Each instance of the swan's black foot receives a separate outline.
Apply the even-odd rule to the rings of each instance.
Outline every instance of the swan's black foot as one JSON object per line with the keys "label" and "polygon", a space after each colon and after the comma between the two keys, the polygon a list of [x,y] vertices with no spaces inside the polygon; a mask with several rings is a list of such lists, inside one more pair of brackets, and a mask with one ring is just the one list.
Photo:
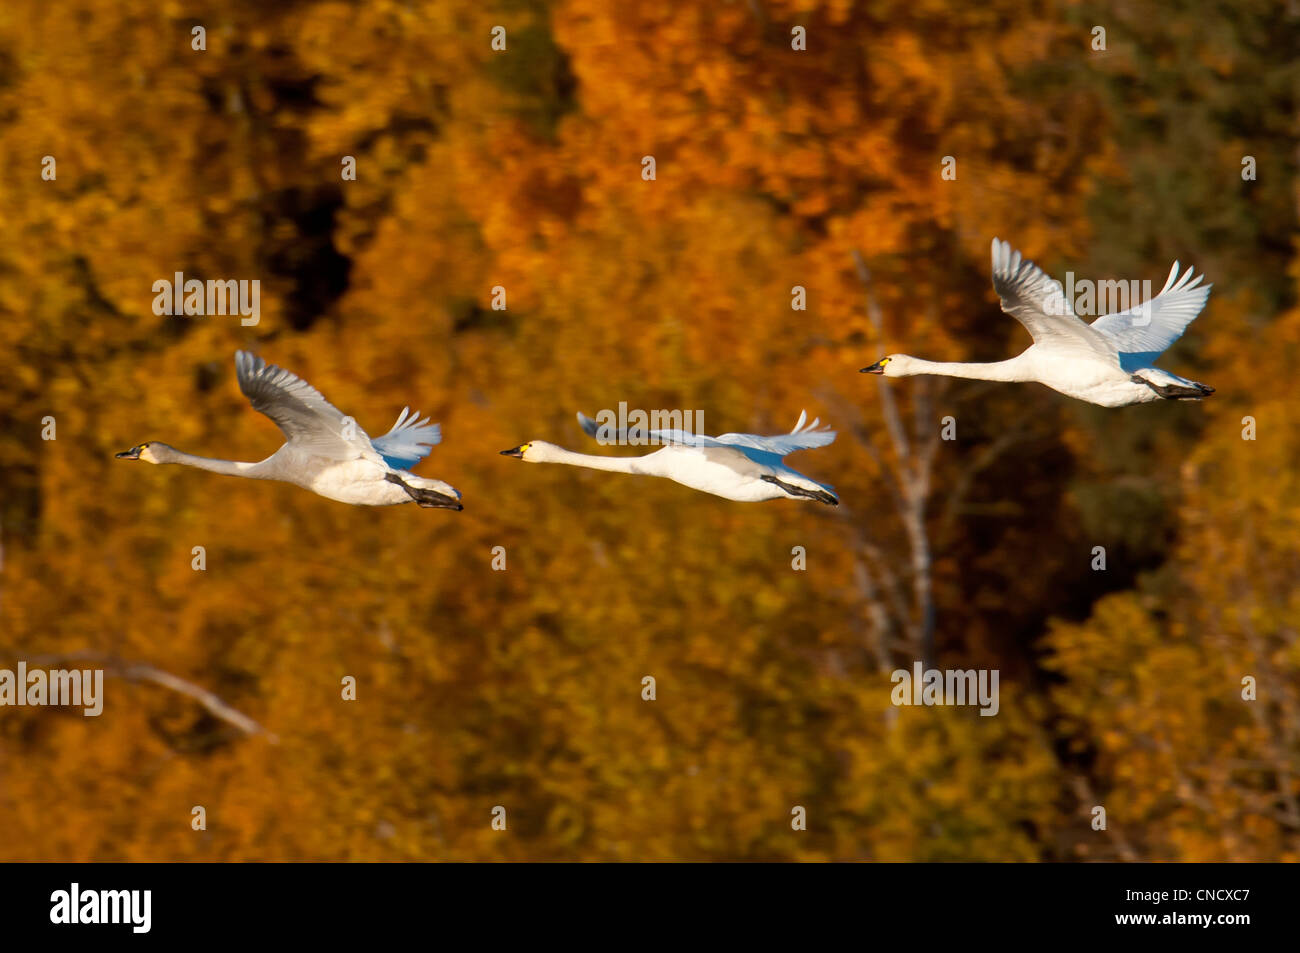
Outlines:
{"label": "swan's black foot", "polygon": [[459,511],[463,510],[463,505],[458,499],[435,491],[416,488],[408,488],[418,506],[426,508],[444,508]]}
{"label": "swan's black foot", "polygon": [[407,483],[398,475],[394,473],[386,473],[385,479],[402,487],[421,508],[445,508],[459,511],[463,510],[463,506],[458,498],[429,489],[413,486]]}
{"label": "swan's black foot", "polygon": [[833,494],[821,489],[811,490],[784,482],[771,475],[762,475],[761,480],[775,484],[793,496],[812,499],[822,503],[834,506],[838,506],[838,500]]}
{"label": "swan's black foot", "polygon": [[1214,393],[1216,388],[1197,382],[1189,382],[1188,386],[1174,384],[1170,385],[1159,385],[1138,375],[1132,375],[1131,379],[1133,382],[1147,385],[1162,398],[1175,400],[1182,399],[1201,399]]}

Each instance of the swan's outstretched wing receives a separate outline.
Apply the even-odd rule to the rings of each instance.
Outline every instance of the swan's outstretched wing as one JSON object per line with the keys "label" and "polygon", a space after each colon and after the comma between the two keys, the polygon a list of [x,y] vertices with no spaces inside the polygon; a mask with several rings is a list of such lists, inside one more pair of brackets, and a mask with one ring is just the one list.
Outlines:
{"label": "swan's outstretched wing", "polygon": [[421,421],[419,412],[412,412],[405,407],[392,429],[382,436],[371,439],[371,443],[390,466],[396,469],[408,469],[428,455],[441,438],[439,424],[430,424],[428,416]]}
{"label": "swan's outstretched wing", "polygon": [[1001,300],[1001,309],[1014,317],[1029,331],[1035,343],[1055,348],[1086,351],[1098,356],[1115,358],[1116,350],[1109,340],[1077,317],[1065,296],[1060,283],[1052,279],[1032,262],[1024,258],[1006,242],[993,238],[991,248],[993,285]]}
{"label": "swan's outstretched wing", "polygon": [[730,433],[720,435],[715,439],[721,444],[746,447],[774,454],[781,457],[798,450],[816,448],[828,445],[834,441],[837,435],[835,431],[827,429],[818,430],[819,419],[815,419],[810,423],[806,423],[807,419],[806,411],[801,411],[801,416],[791,433],[772,436]]}
{"label": "swan's outstretched wing", "polygon": [[1091,328],[1109,339],[1122,354],[1141,354],[1149,362],[1167,349],[1177,340],[1205,306],[1212,285],[1201,285],[1204,275],[1197,275],[1193,281],[1193,269],[1189,267],[1179,278],[1179,263],[1175,261],[1165,285],[1159,294],[1148,301],[1127,310],[1102,316],[1092,322]]}
{"label": "swan's outstretched wing", "polygon": [[[653,444],[676,444],[700,447],[744,447],[782,457],[797,450],[821,447],[833,442],[837,432],[829,430],[817,430],[819,419],[807,424],[806,410],[801,415],[794,429],[790,433],[773,436],[729,433],[715,437],[694,434],[676,429],[643,431]],[[611,437],[622,442],[628,437],[628,430],[612,430],[602,434],[596,421],[579,412],[576,417],[584,432],[593,437]]]}
{"label": "swan's outstretched wing", "polygon": [[295,375],[248,352],[241,351],[236,354],[237,379],[241,390],[255,409],[272,419],[285,435],[288,443],[296,448],[319,456],[343,460],[364,456],[377,461],[381,459],[364,430],[327,401],[314,387]]}

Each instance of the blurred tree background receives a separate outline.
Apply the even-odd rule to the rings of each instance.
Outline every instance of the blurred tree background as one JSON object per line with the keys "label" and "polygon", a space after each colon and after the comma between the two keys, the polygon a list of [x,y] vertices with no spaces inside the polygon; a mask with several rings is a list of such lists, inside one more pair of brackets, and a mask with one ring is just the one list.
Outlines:
{"label": "blurred tree background", "polygon": [[[0,859],[1296,860],[1300,851],[1300,422],[1293,372],[1299,364],[1300,10],[1262,0],[1171,2],[747,0],[657,4],[588,0],[301,0],[278,4],[240,0],[8,0],[0,15],[0,430],[0,660],[111,659],[105,710],[0,709]],[[947,360],[1000,360],[1029,343],[990,290],[988,244],[998,234],[1052,273],[1161,282],[1175,257],[1215,282],[1208,308],[1163,363],[1219,389],[1210,401],[1101,410],[1032,386],[865,378],[857,369],[894,350]],[[375,435],[409,402],[443,424],[444,441],[418,469],[464,491],[465,512],[348,508],[288,486],[114,462],[111,453],[150,438],[219,458],[261,459],[281,437],[238,393],[231,356],[247,347],[307,378]],[[624,401],[633,407],[703,409],[708,431],[782,431],[806,408],[841,431],[835,445],[790,463],[839,490],[844,506],[734,504],[661,481],[520,464],[495,453],[534,437],[587,450],[572,417]],[[943,668],[999,668],[1001,710],[891,707],[889,672],[923,656]],[[154,316],[153,282],[174,274],[262,281],[262,318]],[[211,692],[267,729],[249,734],[131,667],[148,666]],[[942,416],[956,419],[957,440],[935,441]],[[508,832],[490,829],[494,805],[508,809]],[[808,831],[791,830],[792,806],[808,809]],[[791,310],[793,286],[807,288],[807,311]],[[192,806],[207,809],[207,830],[191,830]]]}

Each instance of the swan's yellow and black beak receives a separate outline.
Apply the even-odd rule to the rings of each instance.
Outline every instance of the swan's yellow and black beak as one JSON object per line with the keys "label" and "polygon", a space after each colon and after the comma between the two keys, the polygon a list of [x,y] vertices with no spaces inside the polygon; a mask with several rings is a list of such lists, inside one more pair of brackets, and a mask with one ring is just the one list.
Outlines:
{"label": "swan's yellow and black beak", "polygon": [[501,451],[500,454],[511,457],[522,459],[528,444],[524,444],[512,449]]}
{"label": "swan's yellow and black beak", "polygon": [[140,460],[140,455],[143,449],[143,445],[132,448],[126,451],[120,452],[115,454],[115,458],[119,459],[136,460]]}
{"label": "swan's yellow and black beak", "polygon": [[887,358],[876,362],[873,364],[860,370],[861,373],[884,374],[884,366],[888,359]]}

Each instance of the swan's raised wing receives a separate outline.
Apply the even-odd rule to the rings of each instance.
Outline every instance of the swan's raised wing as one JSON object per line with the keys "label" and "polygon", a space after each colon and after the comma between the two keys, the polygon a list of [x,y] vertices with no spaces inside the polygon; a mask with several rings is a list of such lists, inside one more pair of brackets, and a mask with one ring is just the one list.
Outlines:
{"label": "swan's raised wing", "polygon": [[1116,350],[1110,341],[1077,317],[1063,292],[1062,286],[1004,241],[994,238],[991,247],[993,285],[1001,300],[1002,309],[1017,319],[1030,333],[1035,343],[1059,349],[1086,351],[1097,356],[1115,358]]}
{"label": "swan's raised wing", "polygon": [[314,387],[295,375],[248,352],[241,351],[236,353],[236,369],[239,386],[254,408],[274,421],[285,435],[288,443],[295,448],[323,457],[344,460],[363,456],[378,461],[380,457],[364,430],[327,401]]}
{"label": "swan's raised wing", "polygon": [[[806,410],[801,415],[795,427],[790,433],[772,436],[730,433],[715,437],[694,434],[678,429],[640,431],[635,429],[632,434],[649,438],[647,442],[655,444],[676,444],[699,447],[732,447],[756,450],[782,457],[797,450],[815,448],[830,444],[836,438],[836,432],[826,429],[818,430],[819,419],[807,424]],[[629,431],[611,429],[603,433],[598,423],[580,412],[576,416],[580,425],[589,436],[622,441],[628,437]]]}
{"label": "swan's raised wing", "polygon": [[831,444],[837,436],[835,431],[827,429],[817,429],[820,423],[819,419],[814,419],[811,423],[807,423],[806,411],[801,411],[801,415],[793,430],[787,434],[769,436],[730,433],[720,435],[715,439],[720,444],[750,448],[773,454],[782,457],[797,450],[817,448]]}
{"label": "swan's raised wing", "polygon": [[408,469],[428,455],[441,438],[439,424],[429,422],[430,418],[420,419],[419,412],[412,412],[405,407],[390,432],[371,440],[371,444],[392,468]]}
{"label": "swan's raised wing", "polygon": [[1102,316],[1091,323],[1091,328],[1109,339],[1121,354],[1139,354],[1151,361],[1167,349],[1180,337],[1206,304],[1212,285],[1201,285],[1204,275],[1193,276],[1193,269],[1189,267],[1179,278],[1179,263],[1175,261],[1165,285],[1159,294],[1148,301],[1127,310]]}

